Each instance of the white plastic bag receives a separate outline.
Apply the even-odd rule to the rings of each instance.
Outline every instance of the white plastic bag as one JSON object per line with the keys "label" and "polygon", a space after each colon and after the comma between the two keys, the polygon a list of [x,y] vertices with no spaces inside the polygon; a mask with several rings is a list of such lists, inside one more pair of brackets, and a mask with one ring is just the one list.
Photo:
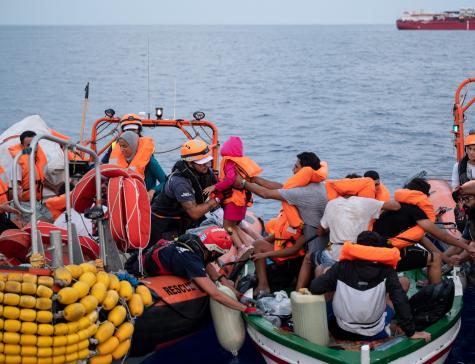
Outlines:
{"label": "white plastic bag", "polygon": [[264,297],[260,298],[257,302],[257,306],[264,312],[269,315],[278,316],[290,316],[292,312],[291,301],[285,291],[277,291],[272,296]]}

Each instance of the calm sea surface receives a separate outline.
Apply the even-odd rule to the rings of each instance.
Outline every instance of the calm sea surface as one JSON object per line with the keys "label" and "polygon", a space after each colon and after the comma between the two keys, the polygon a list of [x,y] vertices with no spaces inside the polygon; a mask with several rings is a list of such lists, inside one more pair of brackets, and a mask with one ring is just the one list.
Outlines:
{"label": "calm sea surface", "polygon": [[[435,175],[449,175],[454,161],[451,133],[453,96],[458,84],[465,78],[475,76],[475,32],[400,32],[392,26],[169,26],[53,27],[0,27],[0,131],[30,114],[39,114],[51,127],[77,138],[79,134],[85,83],[91,83],[88,117],[88,126],[108,108],[114,108],[119,115],[131,112],[150,111],[156,106],[164,106],[166,117],[190,118],[193,111],[202,110],[219,128],[221,141],[233,134],[243,137],[246,153],[262,165],[266,177],[282,181],[290,175],[296,154],[302,151],[313,151],[330,164],[330,177],[341,177],[352,172],[362,173],[368,169],[376,169],[392,190],[400,186],[406,179],[424,169]],[[163,151],[179,146],[178,133],[165,134],[156,130],[149,133],[157,139],[157,151]],[[277,213],[278,204],[257,200],[255,210],[268,218]],[[467,344],[451,362],[475,362]],[[177,151],[157,156],[167,172],[177,156]],[[467,343],[475,338],[473,321],[463,336]],[[475,127],[472,115],[467,113],[467,128]]]}

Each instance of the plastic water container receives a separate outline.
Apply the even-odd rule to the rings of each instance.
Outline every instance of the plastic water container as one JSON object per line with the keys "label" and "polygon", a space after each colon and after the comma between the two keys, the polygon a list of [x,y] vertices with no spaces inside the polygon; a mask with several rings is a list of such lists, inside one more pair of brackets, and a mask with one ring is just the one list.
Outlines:
{"label": "plastic water container", "polygon": [[328,328],[325,299],[323,295],[302,294],[294,291],[291,295],[292,312],[295,334],[306,339],[311,342],[320,345],[326,346],[329,342]]}

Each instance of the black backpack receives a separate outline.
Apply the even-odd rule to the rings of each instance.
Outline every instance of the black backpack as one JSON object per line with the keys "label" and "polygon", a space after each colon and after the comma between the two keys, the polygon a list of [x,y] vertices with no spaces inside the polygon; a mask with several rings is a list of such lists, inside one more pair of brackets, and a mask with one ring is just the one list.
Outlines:
{"label": "black backpack", "polygon": [[420,331],[425,329],[439,320],[444,317],[446,313],[450,311],[452,307],[455,293],[455,287],[452,280],[445,280],[441,283],[427,286],[421,289],[409,299],[414,322],[416,327],[416,331]]}

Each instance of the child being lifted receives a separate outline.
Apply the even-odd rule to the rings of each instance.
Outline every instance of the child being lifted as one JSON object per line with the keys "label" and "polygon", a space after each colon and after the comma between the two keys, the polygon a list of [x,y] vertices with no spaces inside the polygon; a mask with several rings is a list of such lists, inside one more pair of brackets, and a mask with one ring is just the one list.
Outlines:
{"label": "child being lifted", "polygon": [[[252,206],[252,194],[248,191],[244,189],[246,180],[260,174],[263,170],[251,159],[245,156],[244,157],[242,140],[236,136],[231,136],[223,145],[221,149],[220,175],[220,180],[217,184],[207,187],[204,191],[205,194],[210,194],[216,192],[225,196],[222,203],[224,212],[224,227],[227,231],[232,232],[233,242],[235,243],[239,256],[246,250],[247,246],[240,237],[240,229],[236,226],[245,218],[247,207]],[[241,182],[236,181],[238,174],[242,177]]]}

